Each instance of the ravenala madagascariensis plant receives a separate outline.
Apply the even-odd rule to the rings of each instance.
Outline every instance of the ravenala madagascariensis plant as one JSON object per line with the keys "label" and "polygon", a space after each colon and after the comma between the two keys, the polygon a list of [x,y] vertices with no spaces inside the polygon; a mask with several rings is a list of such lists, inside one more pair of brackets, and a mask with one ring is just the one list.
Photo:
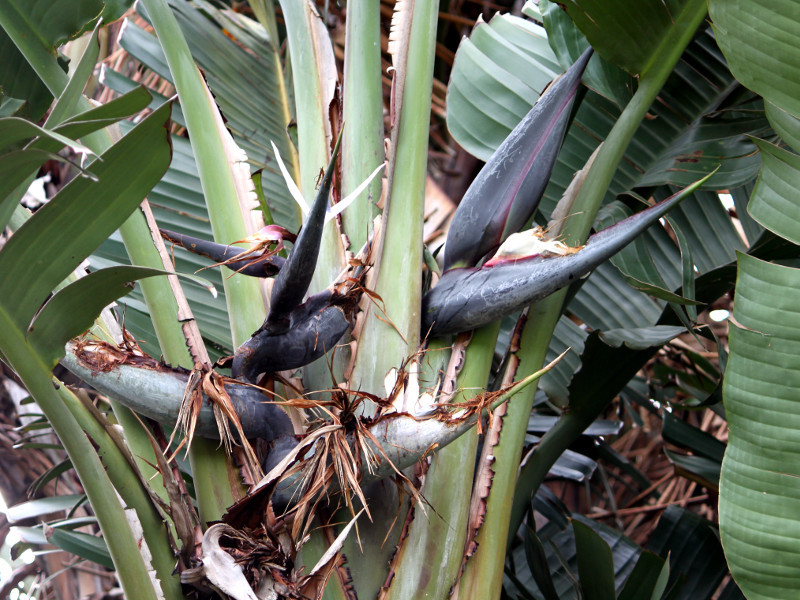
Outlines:
{"label": "ravenala madagascariensis plant", "polygon": [[[346,6],[342,77],[321,6],[297,0],[273,3],[253,0],[244,14],[198,0],[144,0],[118,25],[125,3],[8,0],[0,9],[5,66],[0,73],[0,222],[12,232],[0,252],[0,356],[22,381],[58,436],[82,482],[104,543],[59,524],[49,542],[116,569],[126,597],[347,598],[563,598],[789,598],[799,584],[793,557],[800,542],[792,478],[794,402],[788,385],[799,369],[791,331],[800,328],[792,302],[781,309],[787,328],[771,319],[773,298],[796,284],[792,267],[763,262],[798,260],[794,197],[797,77],[743,43],[752,21],[764,49],[795,33],[800,15],[789,0],[742,8],[734,3],[699,0],[624,0],[526,4],[523,16],[498,15],[462,40],[448,86],[447,123],[454,139],[486,163],[460,201],[441,249],[424,236],[428,139],[439,5],[427,0],[397,2],[388,41],[391,89],[384,123],[380,4],[371,0]],[[590,478],[597,462],[570,449],[586,431],[619,432],[599,419],[618,395],[627,403],[644,380],[636,375],[669,340],[685,332],[718,342],[698,315],[734,287],[736,250],[740,250],[735,332],[723,387],[732,436],[721,472],[723,445],[668,413],[665,387],[638,395],[663,421],[663,436],[694,452],[690,458],[670,455],[682,473],[720,495],[721,535],[733,582],[711,523],[680,509],[665,511],[646,551],[616,530],[568,513],[541,485],[548,473]],[[87,99],[108,31],[118,32],[118,45],[177,92],[171,99],[136,84],[124,69],[102,69],[103,105]],[[49,159],[72,163],[74,179],[33,215],[19,203],[42,164]],[[718,406],[725,351],[719,368],[693,352],[691,406]],[[107,398],[106,414],[51,376],[58,362]],[[744,238],[717,198],[718,190],[731,190]],[[557,415],[535,439],[535,421],[547,400]],[[633,465],[627,465],[643,498],[658,491]],[[125,330],[105,306],[124,302]],[[35,501],[16,508],[15,518],[40,514]],[[520,468],[523,446],[538,442]],[[67,71],[57,49],[73,53]],[[223,292],[212,299],[205,277]],[[701,568],[697,556],[719,557]],[[170,463],[186,451],[189,464]],[[800,63],[791,45],[786,62]],[[91,273],[79,266],[90,254]]]}

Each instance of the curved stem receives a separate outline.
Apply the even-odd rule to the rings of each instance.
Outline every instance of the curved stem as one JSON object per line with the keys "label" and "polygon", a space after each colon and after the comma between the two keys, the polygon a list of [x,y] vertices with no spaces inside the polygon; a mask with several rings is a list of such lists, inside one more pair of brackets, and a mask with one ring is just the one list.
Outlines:
{"label": "curved stem", "polygon": [[[608,136],[596,158],[576,199],[572,216],[568,219],[563,230],[565,243],[578,246],[587,236],[605,193],[635,132],[661,88],[706,15],[707,0],[691,0],[675,18],[675,23],[656,51],[657,59],[642,77],[637,91]],[[495,474],[487,505],[486,519],[478,535],[478,550],[467,564],[461,585],[477,598],[498,598],[502,584],[503,565],[508,537],[514,535],[519,525],[519,513],[511,511],[524,437],[535,391],[529,389],[509,407],[499,444],[495,449]],[[522,337],[518,375],[537,369],[542,363],[554,329],[563,309],[566,291],[562,290],[539,303],[533,308]],[[569,427],[565,425],[557,429],[560,434],[558,446],[537,458],[538,450],[531,459],[543,463],[542,468],[546,473],[551,463],[546,462],[564,451]],[[528,498],[535,493],[538,483],[518,492]],[[539,445],[545,444],[549,432]]]}
{"label": "curved stem", "polygon": [[13,367],[45,415],[63,444],[81,481],[87,496],[95,512],[114,564],[119,565],[118,574],[126,597],[156,600],[159,596],[156,592],[141,556],[138,544],[127,522],[125,514],[106,472],[93,446],[71,413],[61,401],[53,384],[48,367],[26,342],[23,333],[16,328],[6,312],[0,307],[0,352]]}

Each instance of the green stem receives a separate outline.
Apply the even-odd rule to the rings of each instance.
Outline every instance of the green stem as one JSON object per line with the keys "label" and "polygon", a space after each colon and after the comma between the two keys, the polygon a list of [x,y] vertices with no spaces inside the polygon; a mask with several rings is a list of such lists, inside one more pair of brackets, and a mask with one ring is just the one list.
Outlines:
{"label": "green stem", "polygon": [[[198,168],[215,240],[225,244],[246,237],[248,233],[239,205],[236,185],[225,147],[225,141],[217,123],[218,113],[191,55],[185,39],[176,19],[165,0],[144,0],[143,3],[150,17],[168,63],[180,101]],[[244,342],[262,323],[266,315],[263,300],[258,282],[252,278],[235,276],[223,278],[233,341],[236,346]]]}
{"label": "green stem", "polygon": [[[286,23],[286,32],[291,65],[297,125],[300,177],[299,186],[309,206],[314,200],[319,173],[330,161],[333,134],[329,114],[330,104],[337,75],[331,40],[324,24],[311,3],[304,0],[282,0],[281,5]],[[308,294],[313,294],[327,288],[341,272],[345,265],[344,248],[334,220],[324,227],[316,268]],[[331,359],[330,353],[304,368],[304,385],[311,390],[329,389],[333,383],[329,366]],[[341,376],[343,353],[336,353],[333,359],[337,379]]]}
{"label": "green stem", "polygon": [[[343,98],[343,134],[341,159],[342,183],[342,196],[346,196],[366,179],[383,160],[383,132],[380,30],[380,2],[376,0],[363,0],[348,11],[346,25]],[[344,229],[350,240],[352,250],[358,251],[366,241],[374,218],[378,213],[377,203],[381,193],[381,181],[378,176],[368,187],[361,196],[343,215]]]}
{"label": "green stem", "polygon": [[[312,203],[315,196],[319,173],[329,164],[333,139],[329,112],[333,89],[337,75],[331,40],[324,24],[311,3],[303,0],[283,0],[281,5],[286,23],[286,30],[290,56],[296,108],[300,178],[299,186],[308,204]],[[333,220],[324,227],[319,257],[309,293],[313,294],[329,286],[344,267],[345,259],[341,241]]]}
{"label": "green stem", "polygon": [[139,550],[138,544],[127,522],[125,514],[102,463],[88,438],[73,416],[61,400],[53,384],[48,367],[26,342],[23,333],[17,329],[5,311],[0,307],[0,351],[10,363],[49,421],[62,443],[79,477],[96,516],[114,564],[119,566],[118,575],[126,597],[131,598],[156,600],[158,596],[154,588]]}
{"label": "green stem", "polygon": [[[599,414],[603,407],[586,407],[567,423],[556,427],[543,438],[531,460],[542,464],[528,468],[537,470],[538,480],[524,481],[525,488],[517,489],[517,505],[512,509],[518,467],[535,389],[529,389],[519,394],[505,416],[500,441],[495,450],[495,474],[487,504],[486,519],[478,535],[478,551],[469,561],[460,585],[476,597],[496,599],[500,595],[507,541],[517,531],[522,513],[520,509],[524,498],[526,506],[554,461],[581,432],[578,428],[588,419],[590,413]],[[636,130],[706,14],[706,0],[690,0],[676,17],[675,23],[661,43],[649,70],[642,75],[638,90],[614,126],[597,156],[575,201],[573,214],[566,222],[563,233],[566,242],[576,246],[586,239],[605,193]],[[531,308],[521,340],[520,362],[516,379],[541,368],[554,329],[563,309],[567,290],[561,290]]]}
{"label": "green stem", "polygon": [[435,37],[438,12],[438,0],[428,0],[406,5],[413,8],[406,72],[395,75],[404,78],[402,106],[394,124],[392,156],[389,167],[389,185],[383,217],[383,242],[380,248],[377,281],[374,289],[381,298],[385,315],[375,305],[371,308],[361,336],[351,386],[375,393],[381,393],[384,378],[388,372],[417,350],[420,340],[421,271],[423,264],[423,220]]}
{"label": "green stem", "polygon": [[[468,520],[475,459],[478,445],[478,430],[474,427],[445,448],[437,451],[425,477],[420,493],[430,507],[424,512],[417,506],[407,539],[403,543],[394,579],[386,599],[419,598],[445,598],[456,580],[462,561],[461,549]],[[465,353],[463,367],[457,381],[458,390],[463,390],[454,398],[454,402],[464,402],[474,397],[485,389],[489,374],[500,325],[499,321],[474,332]],[[428,348],[427,353],[442,349],[435,341]]]}
{"label": "green stem", "polygon": [[[127,507],[135,510],[141,524],[144,536],[153,557],[153,566],[156,570],[166,598],[176,600],[184,598],[179,579],[172,575],[176,561],[175,553],[166,534],[166,529],[169,524],[162,519],[162,515],[157,511],[141,480],[132,471],[128,462],[120,449],[101,425],[86,409],[70,390],[63,386],[58,386],[58,393],[62,402],[97,448],[97,452],[109,478]],[[152,487],[155,482],[151,480],[148,484]],[[127,435],[128,428],[122,426]]]}
{"label": "green stem", "polygon": [[[227,154],[223,134],[217,126],[218,112],[192,58],[186,41],[176,19],[165,0],[144,0],[144,5],[151,19],[168,63],[181,104],[198,169],[215,239],[222,244],[245,238],[248,233],[239,203],[236,185]],[[235,500],[233,490],[240,487],[232,478],[236,471],[229,458],[219,451],[214,443],[206,440],[195,439],[190,455],[201,518],[204,522],[218,519]],[[259,327],[266,315],[263,298],[257,281],[249,277],[235,276],[223,279],[233,342],[238,347]],[[180,364],[186,363],[188,355],[185,346],[174,359],[164,354],[168,361]]]}

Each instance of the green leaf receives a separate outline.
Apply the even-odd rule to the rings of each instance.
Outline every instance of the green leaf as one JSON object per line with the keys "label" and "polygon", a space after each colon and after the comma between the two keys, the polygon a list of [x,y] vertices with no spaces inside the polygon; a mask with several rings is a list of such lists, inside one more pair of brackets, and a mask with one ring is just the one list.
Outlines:
{"label": "green leaf", "polygon": [[581,369],[576,372],[569,385],[569,397],[594,406],[604,406],[618,394],[654,353],[655,349],[633,350],[624,343],[613,349],[601,339],[600,332],[594,331],[587,339],[581,358]]}
{"label": "green leaf", "polygon": [[715,492],[719,491],[719,483],[721,463],[702,456],[685,455],[666,450],[665,454],[670,461],[675,465],[677,474],[706,487]]}
{"label": "green leaf", "polygon": [[62,356],[66,342],[89,329],[97,316],[104,307],[132,290],[134,281],[147,277],[166,274],[166,271],[146,268],[120,266],[94,272],[65,287],[50,298],[36,316],[28,329],[28,341],[53,368]]}
{"label": "green leaf", "polygon": [[[695,268],[691,248],[688,243],[686,237],[676,223],[668,217],[667,219],[671,226],[677,239],[681,254],[682,274],[682,296],[688,299],[694,300],[695,294]],[[697,309],[695,305],[688,305],[686,309],[690,322],[696,322],[698,315]]]}
{"label": "green leaf", "polygon": [[67,40],[86,30],[89,23],[93,23],[103,10],[105,3],[101,0],[82,0],[78,2],[71,0],[7,0],[7,10],[16,11],[35,28],[37,36],[37,42],[49,46],[50,50]]}
{"label": "green leaf", "polygon": [[35,138],[44,138],[58,142],[59,147],[66,146],[78,153],[86,153],[94,156],[94,153],[87,147],[69,138],[54,131],[45,129],[34,124],[26,120],[16,117],[9,117],[4,119],[0,119],[0,145],[2,145],[2,149],[12,149],[21,142]]}
{"label": "green leaf", "polygon": [[536,101],[548,83],[563,70],[549,45],[544,28],[519,17],[498,14],[488,23],[479,22],[470,37],[462,41],[456,54],[447,94],[447,122],[450,133],[462,147],[482,160],[487,160]]}
{"label": "green leaf", "polygon": [[[585,37],[575,26],[567,14],[558,3],[547,0],[540,0],[539,5],[550,44],[562,67],[566,69],[590,46]],[[629,102],[636,88],[636,80],[621,69],[607,62],[599,54],[595,54],[590,61],[582,79],[586,86],[617,104],[621,109]]]}
{"label": "green leaf", "polygon": [[628,348],[635,350],[643,350],[648,348],[659,347],[663,345],[679,335],[686,332],[685,327],[664,325],[657,325],[647,328],[625,329],[608,330],[599,332],[600,339],[605,343],[614,348],[619,348],[624,345]]}
{"label": "green leaf", "polygon": [[794,115],[800,115],[800,79],[796,76],[799,63],[795,41],[800,35],[800,6],[791,0],[710,0],[709,9],[718,41],[730,65],[731,71],[742,84],[763,96],[776,105]]}
{"label": "green leaf", "polygon": [[[126,94],[141,86],[141,84],[117,72],[107,68],[102,68],[100,76],[101,83],[119,94]],[[148,107],[153,110],[170,99],[163,95],[158,93],[152,89],[148,89],[152,99]],[[185,120],[179,103],[173,103],[172,121],[182,127],[186,126]]]}
{"label": "green leaf", "polygon": [[666,587],[669,574],[669,563],[652,552],[643,551],[639,557],[633,570],[619,596],[618,600],[655,600],[660,600]]}
{"label": "green leaf", "polygon": [[524,542],[525,556],[529,567],[536,583],[543,595],[545,600],[559,600],[559,596],[555,588],[553,580],[548,566],[547,557],[544,547],[536,532],[531,529],[526,527],[524,534]]}
{"label": "green leaf", "polygon": [[721,464],[724,454],[726,445],[715,437],[681,420],[669,413],[665,413],[662,429],[662,435],[664,440],[679,447],[687,449],[700,456],[709,458]]}
{"label": "green leaf", "polygon": [[796,151],[800,150],[800,119],[774,104],[768,100],[765,100],[765,111],[768,119],[773,128],[783,140]]}
{"label": "green leaf", "polygon": [[[726,210],[722,204],[716,191],[695,191],[692,198],[685,201],[670,213],[668,219],[676,225],[685,236],[692,260],[699,273],[705,273],[722,265],[735,261],[737,250],[745,251],[746,246]],[[666,266],[657,261],[658,268],[663,272]],[[672,259],[673,265],[678,263]],[[661,194],[655,196],[660,199]]]}
{"label": "green leaf", "polygon": [[14,116],[25,103],[25,101],[8,97],[0,93],[0,117],[5,117]]}
{"label": "green leaf", "polygon": [[614,567],[612,553],[608,545],[592,528],[578,521],[573,521],[572,524],[575,537],[578,569],[584,600],[616,600],[614,577]]}
{"label": "green leaf", "polygon": [[73,510],[76,505],[86,499],[86,496],[82,494],[71,494],[37,499],[18,504],[9,508],[6,514],[9,522],[13,523],[29,519],[38,519],[46,515],[53,513]]}
{"label": "green leaf", "polygon": [[104,24],[109,24],[121,18],[134,3],[134,0],[104,0],[105,5],[103,11],[102,16]]}
{"label": "green leaf", "polygon": [[[4,56],[0,64],[0,86],[8,96],[28,101],[28,109],[24,115],[34,121],[39,121],[53,99],[53,93],[42,81],[28,62],[44,55],[56,55],[55,47],[83,31],[99,17],[104,7],[103,0],[8,0],[4,4],[0,23],[5,31],[0,31],[0,55]],[[18,47],[11,38],[24,40],[24,46]]]}
{"label": "green leaf", "polygon": [[549,347],[545,361],[549,362],[553,360],[569,348],[569,352],[546,374],[541,378],[539,383],[540,387],[557,406],[566,406],[568,402],[568,392],[567,388],[572,377],[581,364],[580,357],[584,349],[584,342],[588,334],[572,320],[565,316],[559,320]]}
{"label": "green leaf", "polygon": [[77,139],[140,112],[150,104],[151,96],[143,86],[138,86],[126,94],[97,107],[70,117],[56,127],[55,131],[68,137]]}
{"label": "green leaf", "polygon": [[50,468],[36,479],[30,486],[30,494],[34,495],[39,493],[42,487],[47,483],[55,479],[68,470],[72,469],[72,463],[70,459],[66,459]]}
{"label": "green leaf", "polygon": [[39,121],[43,116],[53,100],[53,96],[45,85],[4,30],[0,27],[0,55],[3,59],[0,63],[0,83],[4,96],[4,102],[7,97],[22,106],[15,109],[17,116],[25,117],[33,121]]}
{"label": "green leaf", "polygon": [[640,75],[646,71],[654,57],[655,52],[684,6],[688,4],[687,0],[565,0],[560,3],[597,52],[611,63],[618,65],[635,75]]}
{"label": "green leaf", "polygon": [[98,34],[100,25],[98,24],[87,41],[84,50],[76,65],[72,68],[69,81],[50,110],[45,125],[52,128],[61,122],[67,117],[75,112],[76,106],[82,95],[83,90],[94,71],[99,54]]}
{"label": "green leaf", "polygon": [[648,327],[657,321],[663,309],[663,304],[649,296],[632,288],[625,280],[617,268],[608,261],[599,267],[582,284],[579,290],[569,304],[569,311],[575,315],[590,328],[603,330],[634,327]]}
{"label": "green leaf", "polygon": [[752,195],[749,206],[749,213],[760,224],[781,236],[795,243],[800,243],[800,205],[797,201],[796,192],[800,183],[800,156],[761,140],[755,140],[763,158],[763,166]]}
{"label": "green leaf", "polygon": [[111,569],[115,568],[106,544],[102,538],[85,533],[60,529],[53,529],[46,536],[51,543],[60,548],[77,556],[104,566]]}
{"label": "green leaf", "polygon": [[[572,527],[562,527],[551,521],[537,531],[546,555],[546,564],[535,567],[548,570],[559,598],[571,600],[581,598],[576,574],[578,562],[576,555],[576,542]],[[635,543],[618,531],[612,528],[577,515],[572,515],[572,522],[579,522],[595,531],[610,550],[613,557],[613,569],[611,573],[614,586],[619,590],[630,575],[641,550]],[[515,573],[521,582],[530,582],[528,587],[538,599],[542,597],[533,586],[535,581],[529,570],[534,567],[529,565],[523,545],[521,544],[512,551]],[[585,585],[591,585],[595,578],[590,576]]]}
{"label": "green leaf", "polygon": [[752,599],[792,597],[800,585],[800,566],[795,559],[800,549],[800,464],[797,458],[800,451],[800,412],[795,392],[800,384],[800,307],[795,300],[800,292],[800,270],[763,262],[740,254],[734,317],[739,325],[730,325],[730,352],[723,390],[730,435],[721,475],[719,511],[722,540],[731,571],[745,594]]}
{"label": "green leaf", "polygon": [[[4,144],[10,143],[15,137],[19,140],[37,137],[24,149],[15,151],[0,157],[0,225],[5,226],[24,190],[18,188],[31,179],[41,165],[48,160],[71,162],[56,153],[66,146],[82,151],[89,150],[73,140],[98,130],[142,110],[147,105],[148,93],[141,87],[134,92],[76,116],[52,130],[38,128],[31,123],[2,119],[3,129],[6,134],[0,142]],[[77,170],[83,172],[79,165],[74,165]]]}
{"label": "green leaf", "polygon": [[12,558],[19,555],[26,549],[32,548],[36,545],[46,545],[48,542],[43,533],[41,527],[23,527],[17,526],[14,531],[19,535],[22,542],[15,545],[12,549]]}
{"label": "green leaf", "polygon": [[73,529],[89,525],[93,525],[97,523],[97,518],[94,516],[87,516],[83,517],[77,517],[54,521],[48,523],[49,526],[55,528]]}
{"label": "green leaf", "polygon": [[90,169],[95,180],[80,176],[68,185],[13,235],[0,252],[0,300],[21,330],[25,330],[47,295],[93,250],[126,219],[160,178],[168,166],[171,154],[166,127],[169,111],[168,104],[152,114],[92,164]]}
{"label": "green leaf", "polygon": [[676,600],[711,600],[718,586],[728,571],[716,528],[713,524],[687,509],[676,506],[670,506],[662,514],[646,548],[664,558],[669,558],[670,570],[668,588],[679,587],[670,597]]}

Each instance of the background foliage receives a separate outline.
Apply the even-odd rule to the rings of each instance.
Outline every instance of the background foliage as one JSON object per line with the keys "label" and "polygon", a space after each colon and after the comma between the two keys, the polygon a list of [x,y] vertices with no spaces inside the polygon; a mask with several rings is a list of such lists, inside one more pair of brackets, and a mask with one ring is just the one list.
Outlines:
{"label": "background foliage", "polygon": [[[128,597],[162,597],[149,586],[146,568],[160,564],[164,597],[183,598],[158,507],[128,464],[150,473],[158,462],[147,433],[122,406],[94,401],[127,428],[124,446],[82,400],[87,392],[53,388],[48,372],[60,357],[64,342],[88,329],[102,307],[119,297],[116,315],[145,351],[172,364],[193,367],[179,330],[171,351],[157,313],[169,314],[174,300],[164,278],[148,279],[131,291],[126,283],[164,269],[137,205],[147,196],[159,226],[200,237],[235,241],[254,231],[234,210],[209,198],[234,196],[235,181],[217,173],[229,158],[224,133],[212,144],[197,144],[217,107],[255,178],[262,218],[297,232],[302,218],[277,166],[273,143],[308,199],[341,122],[339,108],[365,115],[362,123],[346,122],[339,198],[381,163],[384,132],[393,142],[386,197],[401,213],[427,215],[387,235],[387,265],[408,262],[408,239],[417,234],[435,255],[446,220],[478,169],[555,78],[591,44],[596,53],[535,221],[545,226],[557,202],[599,146],[602,157],[672,51],[681,54],[630,131],[604,186],[595,192],[601,205],[594,225],[602,227],[717,171],[661,223],[553,301],[533,308],[528,316],[553,315],[553,335],[541,333],[542,361],[568,354],[542,381],[517,427],[522,448],[497,447],[497,489],[510,480],[500,508],[476,489],[471,509],[472,471],[482,474],[480,444],[492,449],[492,428],[438,453],[420,487],[432,514],[400,508],[396,491],[371,492],[384,503],[371,524],[358,524],[365,550],[350,538],[344,548],[352,586],[338,567],[324,593],[330,598],[481,594],[534,599],[791,598],[797,586],[796,384],[797,270],[798,107],[795,98],[799,8],[791,1],[745,3],[695,0],[534,3],[489,15],[470,3],[419,3],[407,45],[409,98],[405,128],[393,123],[388,53],[390,4],[369,3],[365,24],[341,6],[259,2],[229,6],[196,0],[145,1],[133,11],[123,3],[10,1],[1,11],[0,224],[8,227],[0,255],[0,349],[6,381],[21,381],[38,404],[4,403],[3,444],[18,447],[0,482],[21,538],[12,552],[37,549],[35,591],[40,596],[89,585],[108,586],[111,578],[87,583],[77,569],[60,570],[46,544],[108,568],[125,563],[119,577]],[[262,320],[262,288],[210,268],[199,273],[219,291],[216,297],[194,279],[182,285],[211,359],[231,353]],[[357,341],[351,386],[381,394],[385,371],[416,349],[413,313],[419,307],[421,255],[416,266],[395,267],[398,280],[375,283],[395,324],[414,336],[396,345],[376,319]],[[238,498],[213,488],[239,471],[210,443],[199,441],[180,471],[207,522]],[[537,362],[513,334],[518,314],[475,336],[484,347],[469,387],[498,389],[508,361]],[[99,536],[125,522],[114,489],[139,515],[154,561],[138,559],[137,533]],[[344,264],[341,238],[327,234],[313,291],[323,289]],[[377,212],[378,187],[373,187],[342,225],[353,240]],[[297,564],[314,565],[342,528],[332,524],[314,532]],[[19,203],[34,177],[48,173],[48,202],[31,217]],[[350,50],[361,37],[375,41],[371,76],[360,75]],[[209,265],[202,257],[174,248],[174,270],[189,275]],[[305,369],[303,382],[310,391],[331,385],[325,362]],[[729,347],[728,325],[709,319],[710,309],[730,310],[736,297]],[[31,568],[22,567],[6,586],[31,589]],[[70,274],[89,253],[92,274],[73,284]],[[685,50],[673,42],[694,13],[699,29],[687,32]],[[481,533],[471,528],[477,503],[487,508]],[[188,91],[205,81],[214,98]],[[161,11],[175,15],[175,29],[168,30]],[[344,356],[331,369],[343,381]],[[26,464],[36,464],[37,480],[27,475]],[[415,209],[394,198],[416,198]]]}

